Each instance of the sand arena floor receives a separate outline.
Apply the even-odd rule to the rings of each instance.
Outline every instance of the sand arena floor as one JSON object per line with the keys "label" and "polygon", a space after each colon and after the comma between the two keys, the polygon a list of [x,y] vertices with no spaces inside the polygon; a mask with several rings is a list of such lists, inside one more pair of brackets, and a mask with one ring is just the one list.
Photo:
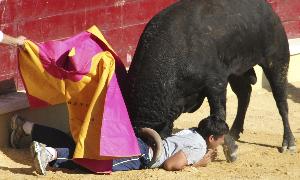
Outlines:
{"label": "sand arena floor", "polygon": [[[300,82],[293,85],[289,85],[288,97],[290,125],[297,141],[297,152],[293,154],[287,153],[279,153],[277,148],[281,147],[283,131],[282,122],[276,107],[272,94],[266,90],[253,91],[250,104],[245,121],[244,132],[241,136],[240,140],[237,144],[239,145],[238,160],[233,163],[227,163],[220,147],[219,154],[217,161],[211,163],[206,167],[197,168],[188,167],[181,171],[177,172],[168,172],[161,169],[153,169],[124,172],[117,172],[110,175],[98,175],[66,170],[49,169],[47,176],[37,176],[31,166],[31,160],[28,149],[22,149],[0,148],[0,179],[34,179],[38,178],[55,179],[152,179],[245,179],[300,179],[300,86]],[[209,114],[209,107],[206,101],[198,111],[192,114],[183,114],[175,123],[175,130],[192,127],[197,125],[199,120],[205,117]],[[237,107],[237,100],[235,96],[229,96],[227,99],[227,122],[231,125],[234,118]]]}

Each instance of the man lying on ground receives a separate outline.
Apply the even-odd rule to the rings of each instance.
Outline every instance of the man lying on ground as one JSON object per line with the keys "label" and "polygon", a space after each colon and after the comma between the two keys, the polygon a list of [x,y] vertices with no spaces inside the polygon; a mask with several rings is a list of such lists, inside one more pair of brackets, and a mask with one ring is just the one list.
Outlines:
{"label": "man lying on ground", "polygon": [[[122,171],[149,168],[156,168],[160,167],[166,170],[171,171],[182,170],[185,166],[192,165],[195,167],[204,166],[211,161],[215,155],[217,147],[224,143],[224,135],[228,133],[229,128],[225,121],[215,116],[210,116],[202,120],[201,120],[197,128],[185,129],[163,140],[159,139],[159,135],[155,131],[148,128],[141,129],[140,135],[147,138],[146,139],[138,138],[138,142],[141,154],[142,156],[117,159],[113,160],[113,171]],[[47,166],[49,165],[58,168],[63,168],[74,169],[77,165],[71,161],[75,147],[75,143],[71,137],[65,133],[53,128],[43,126],[25,120],[16,114],[11,121],[12,132],[10,138],[11,146],[16,148],[20,145],[21,138],[28,135],[32,136],[31,152],[33,159],[33,164],[38,174],[45,175]],[[157,148],[150,143],[146,143],[148,138],[156,141],[154,144],[160,148]]]}
{"label": "man lying on ground", "polygon": [[[186,165],[192,165],[196,167],[201,166],[205,166],[215,155],[217,147],[224,142],[224,135],[228,133],[229,129],[226,122],[214,116],[211,116],[201,120],[197,128],[183,130],[163,140],[161,140],[158,134],[153,130],[148,128],[144,128],[140,130],[138,141],[141,156],[137,157],[114,159],[112,171],[121,171],[148,168],[154,168],[161,167],[166,170],[170,171],[183,169]],[[35,169],[40,174],[46,175],[46,168],[48,165],[59,168],[66,168],[73,169],[78,166],[70,160],[72,159],[76,144],[72,137],[56,129],[39,125],[25,120],[16,115],[11,119],[11,131],[10,142],[12,147],[18,148],[22,137],[27,135],[31,135],[33,141],[31,146],[31,150]],[[4,34],[0,30],[0,43],[18,46],[23,46],[25,37],[21,36],[14,38]]]}

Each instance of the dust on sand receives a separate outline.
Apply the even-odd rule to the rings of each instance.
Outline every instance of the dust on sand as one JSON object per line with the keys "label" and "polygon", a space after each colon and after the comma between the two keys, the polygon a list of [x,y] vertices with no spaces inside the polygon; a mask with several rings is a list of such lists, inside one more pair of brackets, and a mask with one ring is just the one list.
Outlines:
{"label": "dust on sand", "polygon": [[[239,141],[238,160],[233,163],[227,163],[220,147],[217,161],[211,163],[206,167],[196,168],[188,167],[181,171],[177,172],[169,172],[159,169],[152,169],[123,172],[116,172],[109,175],[98,175],[75,171],[65,170],[49,169],[46,176],[37,176],[31,166],[31,159],[28,149],[21,149],[17,150],[9,148],[0,148],[0,179],[33,179],[37,178],[62,179],[94,179],[98,178],[105,179],[189,179],[300,179],[300,146],[298,142],[297,152],[293,154],[287,153],[279,153],[278,150],[282,142],[283,131],[282,122],[271,93],[265,89],[253,92],[250,103],[245,122],[244,131]],[[288,97],[290,125],[297,141],[300,142],[300,82],[293,85],[289,85]],[[175,130],[192,127],[197,125],[199,120],[209,115],[209,107],[206,101],[199,110],[192,114],[183,114],[175,123]],[[235,96],[229,96],[227,99],[227,120],[230,126],[236,114],[237,104],[237,100]]]}

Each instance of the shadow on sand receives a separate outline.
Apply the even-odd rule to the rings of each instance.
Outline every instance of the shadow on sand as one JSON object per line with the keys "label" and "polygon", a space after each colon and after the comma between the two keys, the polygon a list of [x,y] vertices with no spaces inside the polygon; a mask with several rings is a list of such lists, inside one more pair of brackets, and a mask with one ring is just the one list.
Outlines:
{"label": "shadow on sand", "polygon": [[32,164],[30,155],[29,148],[15,149],[7,147],[1,147],[0,150],[4,154],[10,159],[15,162],[21,164],[31,166]]}
{"label": "shadow on sand", "polygon": [[[14,167],[11,165],[6,166],[0,165],[0,170],[7,171],[9,171],[14,174],[34,175],[37,175],[34,168],[33,167],[33,160],[30,154],[28,146],[21,149],[15,149],[7,147],[2,147],[1,146],[0,151],[7,156],[7,158],[19,164],[25,165],[30,167]],[[49,170],[53,172],[61,171],[61,172],[69,174],[88,174],[92,173],[88,170],[79,166],[77,168],[77,166],[73,168],[75,169],[55,168],[49,167],[48,166],[47,171]]]}
{"label": "shadow on sand", "polygon": [[[32,164],[30,157],[29,149],[15,149],[7,147],[1,147],[0,150],[4,154],[10,159],[15,162],[21,164],[29,166],[33,165]],[[35,175],[34,170],[32,167],[22,167],[18,168],[14,167],[6,167],[1,165],[0,168],[0,170],[7,171],[9,171],[14,174],[22,174],[31,175]]]}
{"label": "shadow on sand", "polygon": [[295,102],[296,103],[300,103],[300,88],[295,87],[293,84],[288,83],[288,98]]}
{"label": "shadow on sand", "polygon": [[270,145],[266,144],[257,143],[244,141],[242,140],[237,140],[237,142],[247,144],[255,145],[264,147],[275,148],[279,151],[277,152],[281,152],[281,147],[277,146]]}
{"label": "shadow on sand", "polygon": [[[293,85],[294,84],[288,83],[287,86],[287,98],[290,99],[296,103],[300,103],[300,88]],[[263,84],[266,84],[262,86],[264,87],[263,88],[270,92],[272,92],[271,88],[270,87],[268,82],[264,76],[263,78]]]}
{"label": "shadow on sand", "polygon": [[0,166],[0,170],[7,171],[9,171],[14,174],[18,174],[29,175],[37,175],[34,173],[34,169],[32,167],[28,168],[12,168]]}

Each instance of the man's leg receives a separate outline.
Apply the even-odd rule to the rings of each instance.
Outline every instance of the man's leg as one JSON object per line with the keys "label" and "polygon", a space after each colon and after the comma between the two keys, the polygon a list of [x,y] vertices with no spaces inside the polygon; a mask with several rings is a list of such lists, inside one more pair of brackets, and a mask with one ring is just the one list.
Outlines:
{"label": "man's leg", "polygon": [[[27,135],[31,135],[33,142],[31,146],[31,151],[34,158],[34,164],[39,174],[45,174],[45,170],[49,162],[50,166],[60,168],[64,168],[73,169],[79,167],[69,159],[71,159],[73,155],[75,147],[75,143],[71,137],[65,133],[59,130],[52,128],[32,123],[33,122],[26,121],[17,115],[12,118],[11,123],[12,130],[11,137],[11,143],[12,147],[18,147],[19,142],[22,137]],[[46,147],[46,145],[49,146],[51,147]]]}
{"label": "man's leg", "polygon": [[19,148],[21,139],[25,136],[31,135],[33,141],[37,141],[52,147],[57,148],[69,148],[73,153],[75,148],[75,143],[71,137],[65,133],[57,129],[52,128],[32,123],[32,122],[24,120],[23,118],[17,115],[14,115],[11,120],[11,128],[12,130],[10,138],[10,142],[11,146],[15,148]]}
{"label": "man's leg", "polygon": [[76,169],[80,169],[80,167],[74,163],[73,162],[70,158],[71,154],[70,155],[70,150],[67,148],[58,148],[46,147],[46,145],[36,141],[33,141],[30,148],[33,159],[34,166],[37,172],[42,175],[46,175],[46,169],[48,165],[48,164],[53,167],[59,168]]}
{"label": "man's leg", "polygon": [[146,168],[149,163],[150,163],[149,150],[150,150],[148,145],[139,138],[138,139],[138,143],[140,150],[141,156],[127,158],[115,159],[113,161],[113,166],[112,171],[121,171],[136,170]]}
{"label": "man's leg", "polygon": [[33,141],[37,141],[47,145],[48,146],[56,148],[69,148],[72,154],[74,151],[75,147],[75,143],[73,139],[67,134],[57,129],[40,125],[36,124],[34,124],[31,133],[32,139]]}
{"label": "man's leg", "polygon": [[[36,124],[34,124],[31,132],[32,140],[35,141],[45,144],[50,147],[55,149],[57,156],[57,158],[53,161],[51,161],[50,166],[56,167],[59,168],[64,168],[73,169],[77,167],[79,167],[70,159],[72,159],[74,152],[76,146],[75,143],[71,137],[65,133],[57,129],[44,126]],[[46,149],[48,148],[47,146]]]}

